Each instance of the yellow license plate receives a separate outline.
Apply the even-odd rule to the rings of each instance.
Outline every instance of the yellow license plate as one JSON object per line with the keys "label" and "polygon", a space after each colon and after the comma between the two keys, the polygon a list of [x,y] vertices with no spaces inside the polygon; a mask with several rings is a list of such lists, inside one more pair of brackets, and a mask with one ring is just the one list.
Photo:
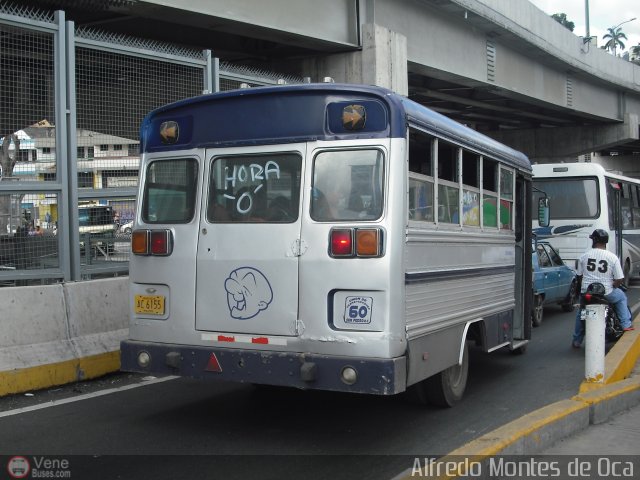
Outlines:
{"label": "yellow license plate", "polygon": [[160,295],[135,295],[135,300],[134,310],[136,314],[146,314],[163,315],[165,312],[165,297]]}

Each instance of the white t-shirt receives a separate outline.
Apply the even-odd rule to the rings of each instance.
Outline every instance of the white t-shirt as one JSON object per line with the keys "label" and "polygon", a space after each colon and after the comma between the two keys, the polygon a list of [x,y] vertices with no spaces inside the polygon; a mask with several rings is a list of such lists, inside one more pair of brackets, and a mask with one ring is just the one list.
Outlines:
{"label": "white t-shirt", "polygon": [[613,289],[613,281],[624,278],[624,274],[618,257],[610,251],[597,248],[592,248],[586,252],[580,257],[577,268],[577,275],[583,275],[581,291],[584,293],[590,284],[596,282],[603,284],[605,288],[605,294],[609,294]]}

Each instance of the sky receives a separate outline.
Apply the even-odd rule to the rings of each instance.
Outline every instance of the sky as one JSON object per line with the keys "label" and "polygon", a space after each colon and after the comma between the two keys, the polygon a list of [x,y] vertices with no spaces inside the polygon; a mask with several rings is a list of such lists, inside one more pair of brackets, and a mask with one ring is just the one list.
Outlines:
{"label": "sky", "polygon": [[[621,25],[622,30],[626,35],[628,40],[621,39],[625,45],[625,52],[631,47],[640,44],[640,0],[589,0],[589,20],[591,36],[597,36],[598,48],[607,43],[602,38],[609,28],[636,17],[636,20]],[[573,33],[579,36],[586,36],[585,0],[528,0],[549,15],[556,13],[566,13],[568,20],[574,22],[575,26]],[[619,49],[618,54],[622,53]]]}

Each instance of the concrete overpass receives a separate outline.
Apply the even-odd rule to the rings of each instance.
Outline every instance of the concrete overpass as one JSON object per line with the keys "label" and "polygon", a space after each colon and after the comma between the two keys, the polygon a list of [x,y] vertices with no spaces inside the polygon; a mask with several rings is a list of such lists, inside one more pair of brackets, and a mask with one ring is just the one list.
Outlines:
{"label": "concrete overpass", "polygon": [[203,0],[109,0],[103,9],[85,8],[86,2],[74,0],[24,0],[39,7],[62,8],[77,26],[86,26],[211,49],[222,60],[311,78],[314,82],[328,75],[339,81],[379,84],[393,89],[526,153],[534,161],[561,161],[574,159],[579,155],[597,151],[607,156],[612,149],[622,156],[640,152],[638,117],[640,113],[640,67],[586,43],[526,0],[269,0],[218,0],[214,2]]}

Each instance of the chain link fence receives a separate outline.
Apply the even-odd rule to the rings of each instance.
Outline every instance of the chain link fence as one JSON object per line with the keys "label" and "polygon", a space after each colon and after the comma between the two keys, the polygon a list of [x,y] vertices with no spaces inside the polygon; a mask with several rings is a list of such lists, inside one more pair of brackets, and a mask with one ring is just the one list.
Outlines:
{"label": "chain link fence", "polygon": [[217,89],[224,90],[279,83],[301,83],[303,79],[216,63],[210,52],[89,29],[75,29],[72,22],[64,22],[64,12],[47,13],[0,1],[0,209],[0,286],[39,284],[127,274],[132,223],[134,217],[139,165],[139,127],[145,114],[158,106]]}

